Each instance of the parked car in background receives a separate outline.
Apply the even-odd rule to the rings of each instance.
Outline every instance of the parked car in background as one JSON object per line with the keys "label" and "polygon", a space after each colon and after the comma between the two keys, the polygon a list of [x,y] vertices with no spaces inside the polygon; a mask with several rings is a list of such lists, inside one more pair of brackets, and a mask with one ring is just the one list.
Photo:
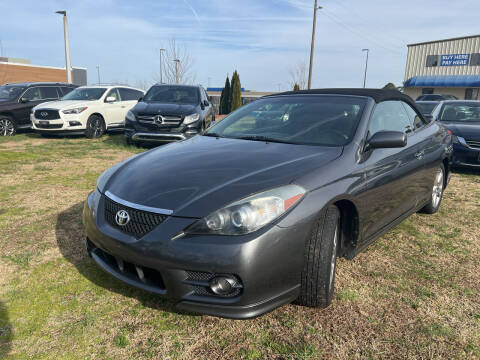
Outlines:
{"label": "parked car in background", "polygon": [[158,84],[151,87],[135,107],[128,112],[125,122],[125,134],[127,143],[138,142],[170,142],[189,138],[203,131],[215,120],[214,110],[203,87],[199,86],[175,85],[162,85]]}
{"label": "parked car in background", "polygon": [[[333,297],[337,256],[353,258],[380,236],[417,211],[431,214],[437,212],[450,174],[451,137],[439,122],[426,122],[410,97],[392,90],[348,89],[323,89],[291,92],[265,97],[242,107],[198,136],[136,155],[108,169],[98,178],[96,189],[88,195],[83,212],[87,251],[98,265],[110,274],[129,284],[178,301],[177,306],[182,309],[231,318],[254,317],[293,300],[307,306],[328,307]],[[144,109],[152,104],[147,102],[140,107]]]}
{"label": "parked car in background", "polygon": [[432,113],[437,105],[441,102],[439,101],[416,101],[416,104],[417,106],[421,111],[424,116],[430,119],[432,118]]}
{"label": "parked car in background", "polygon": [[444,101],[439,104],[433,113],[433,117],[453,133],[453,155],[452,162],[454,166],[480,167],[480,101],[466,100],[457,100],[455,101]]}
{"label": "parked car in background", "polygon": [[433,101],[452,100],[456,100],[457,98],[456,96],[448,94],[425,94],[418,97],[417,97],[416,101]]}
{"label": "parked car in background", "polygon": [[48,102],[39,105],[32,109],[31,117],[34,130],[38,133],[45,135],[58,134],[83,134],[90,138],[96,138],[100,137],[108,130],[119,129],[123,129],[127,112],[133,107],[144,94],[143,90],[125,86],[82,86],[63,97],[60,101]]}
{"label": "parked car in background", "polygon": [[30,116],[30,112],[33,107],[46,101],[53,100],[57,100],[75,89],[77,86],[72,84],[62,83],[33,82],[27,83],[13,83],[0,86],[0,136],[10,136],[15,135],[17,129],[23,129],[32,127]]}

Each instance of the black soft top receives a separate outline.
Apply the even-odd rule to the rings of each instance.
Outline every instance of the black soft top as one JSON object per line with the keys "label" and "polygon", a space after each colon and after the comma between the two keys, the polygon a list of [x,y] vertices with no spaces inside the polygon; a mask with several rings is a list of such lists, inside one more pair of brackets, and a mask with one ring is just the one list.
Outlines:
{"label": "black soft top", "polygon": [[410,104],[415,107],[415,103],[412,98],[404,94],[397,90],[383,89],[376,89],[354,88],[333,88],[329,89],[317,89],[294,91],[285,92],[277,94],[271,96],[280,95],[290,95],[313,94],[324,94],[343,95],[364,96],[373,98],[376,103],[387,100],[401,100],[406,102]]}

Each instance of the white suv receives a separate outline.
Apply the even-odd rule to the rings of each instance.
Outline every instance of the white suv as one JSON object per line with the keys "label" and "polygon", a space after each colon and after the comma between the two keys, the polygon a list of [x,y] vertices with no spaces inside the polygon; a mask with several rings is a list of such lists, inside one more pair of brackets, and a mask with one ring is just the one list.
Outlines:
{"label": "white suv", "polygon": [[32,128],[37,132],[41,134],[84,134],[90,138],[102,137],[106,130],[123,128],[126,114],[138,101],[144,95],[144,91],[126,86],[82,86],[69,93],[58,101],[47,102],[39,104],[32,109],[31,114]]}

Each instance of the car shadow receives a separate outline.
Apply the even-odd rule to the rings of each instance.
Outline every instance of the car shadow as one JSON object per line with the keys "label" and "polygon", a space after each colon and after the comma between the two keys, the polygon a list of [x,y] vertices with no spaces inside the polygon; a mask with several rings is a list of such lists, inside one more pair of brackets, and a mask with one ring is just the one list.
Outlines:
{"label": "car shadow", "polygon": [[0,301],[0,358],[6,358],[10,351],[11,347],[11,343],[13,335],[13,329],[10,323],[7,308],[4,303]]}
{"label": "car shadow", "polygon": [[480,168],[468,167],[456,167],[452,169],[452,172],[460,174],[471,175],[480,175]]}
{"label": "car shadow", "polygon": [[124,283],[103,271],[88,255],[84,245],[85,235],[83,229],[82,219],[83,201],[74,205],[58,214],[56,225],[56,238],[59,249],[62,254],[79,272],[83,276],[96,285],[108,290],[122,295],[128,297],[137,299],[146,307],[157,310],[165,311],[178,314],[197,315],[192,313],[175,308],[175,303],[169,300],[128,285]]}

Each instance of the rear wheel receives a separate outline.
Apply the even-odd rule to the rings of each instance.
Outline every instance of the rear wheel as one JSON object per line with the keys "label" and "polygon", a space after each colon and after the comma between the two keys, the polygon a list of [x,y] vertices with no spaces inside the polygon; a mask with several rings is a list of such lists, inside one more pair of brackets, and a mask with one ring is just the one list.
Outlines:
{"label": "rear wheel", "polygon": [[105,124],[103,120],[100,116],[96,115],[91,115],[88,119],[85,134],[87,138],[98,138],[102,137],[105,132]]}
{"label": "rear wheel", "polygon": [[2,115],[0,115],[0,136],[11,136],[15,135],[16,131],[16,127],[14,122],[10,117]]}
{"label": "rear wheel", "polygon": [[334,290],[335,275],[337,254],[340,240],[340,214],[339,209],[335,206],[329,206],[321,212],[320,216],[309,238],[306,243],[304,267],[301,276],[301,284],[300,295],[296,302],[301,305],[315,307],[327,307],[332,301]]}
{"label": "rear wheel", "polygon": [[444,182],[445,176],[445,169],[443,164],[434,172],[434,179],[431,196],[430,197],[430,201],[425,207],[421,209],[421,212],[429,214],[433,214],[437,212],[440,206],[443,197],[443,193],[445,181]]}

